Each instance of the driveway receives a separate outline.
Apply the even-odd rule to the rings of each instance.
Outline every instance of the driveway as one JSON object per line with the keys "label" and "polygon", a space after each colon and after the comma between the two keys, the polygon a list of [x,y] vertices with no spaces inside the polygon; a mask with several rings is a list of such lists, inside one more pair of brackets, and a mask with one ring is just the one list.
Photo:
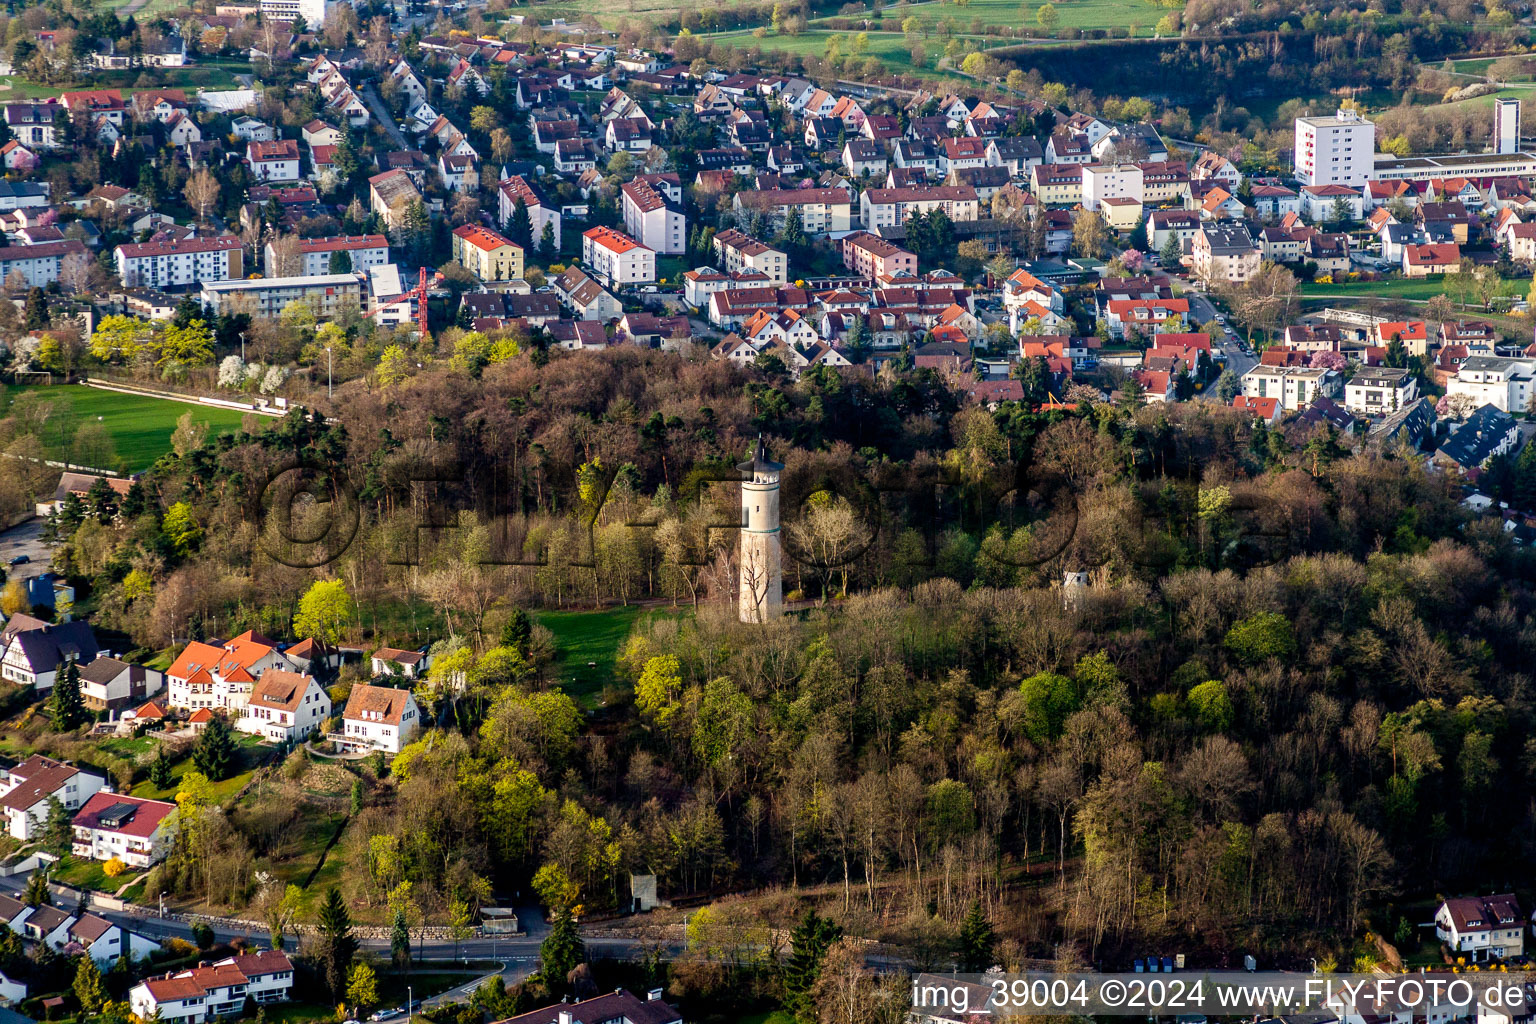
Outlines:
{"label": "driveway", "polygon": [[378,94],[373,84],[369,83],[363,86],[360,91],[361,97],[377,121],[384,129],[395,146],[402,151],[413,148],[406,140],[398,127],[398,123],[393,113]]}
{"label": "driveway", "polygon": [[[5,570],[8,579],[28,579],[49,571],[53,545],[45,543],[42,538],[45,520],[39,516],[0,533],[0,567]],[[29,563],[15,566],[10,565],[11,559],[20,556],[29,557]]]}

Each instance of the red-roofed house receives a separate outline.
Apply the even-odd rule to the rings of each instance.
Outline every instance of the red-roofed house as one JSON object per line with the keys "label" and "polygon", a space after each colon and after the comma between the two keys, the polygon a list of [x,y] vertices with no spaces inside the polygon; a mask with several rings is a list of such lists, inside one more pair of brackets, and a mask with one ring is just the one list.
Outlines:
{"label": "red-roofed house", "polygon": [[73,818],[72,856],[104,861],[116,858],[132,868],[146,868],[162,860],[169,852],[174,842],[177,804],[111,793],[99,792],[92,796]]}
{"label": "red-roofed house", "polygon": [[1459,245],[1455,243],[1439,243],[1435,244],[1408,244],[1403,247],[1403,274],[1408,277],[1425,277],[1430,275],[1456,272],[1459,268],[1461,256]]}
{"label": "red-roofed house", "polygon": [[1131,374],[1142,386],[1145,400],[1151,402],[1170,402],[1174,400],[1174,374],[1168,371],[1137,369]]}
{"label": "red-roofed house", "polygon": [[1270,424],[1274,424],[1278,422],[1281,416],[1282,410],[1279,399],[1274,397],[1262,397],[1238,395],[1234,397],[1232,404],[1233,408],[1248,411],[1258,418]]}
{"label": "red-roofed house", "polygon": [[583,261],[593,272],[594,276],[613,287],[651,283],[656,281],[655,251],[621,232],[609,227],[598,226],[583,233]]}
{"label": "red-roofed house", "polygon": [[297,141],[287,139],[268,142],[251,141],[248,145],[246,158],[254,178],[259,181],[297,181],[300,176],[300,153]]}
{"label": "red-roofed house", "polygon": [[281,951],[265,951],[257,954],[244,954],[186,970],[148,977],[130,990],[129,1003],[134,1014],[142,1020],[154,1019],[170,1024],[197,1024],[214,1018],[238,1015],[248,997],[259,1005],[287,1001],[291,996],[294,972],[292,962]]}
{"label": "red-roofed house", "polygon": [[269,668],[292,668],[271,640],[248,631],[220,646],[194,641],[183,650],[166,674],[168,689],[167,697],[170,706],[195,710],[222,709],[234,714],[244,707],[258,677]]}
{"label": "red-roofed house", "polygon": [[107,784],[104,778],[41,755],[33,755],[19,765],[0,773],[0,811],[4,814],[8,831],[14,838],[24,841],[34,838],[47,819],[51,800],[56,800],[68,811],[73,811]]}

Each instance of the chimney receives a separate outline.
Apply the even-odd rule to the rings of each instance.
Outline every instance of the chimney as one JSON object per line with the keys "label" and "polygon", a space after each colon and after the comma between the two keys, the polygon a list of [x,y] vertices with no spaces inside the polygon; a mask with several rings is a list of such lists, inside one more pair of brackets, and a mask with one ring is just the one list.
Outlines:
{"label": "chimney", "polygon": [[663,989],[659,987],[649,989],[647,996],[647,1002],[653,1002],[661,1001],[663,994]]}
{"label": "chimney", "polygon": [[561,1010],[558,1014],[558,1024],[573,1024],[574,1018],[572,1013],[568,1010]]}

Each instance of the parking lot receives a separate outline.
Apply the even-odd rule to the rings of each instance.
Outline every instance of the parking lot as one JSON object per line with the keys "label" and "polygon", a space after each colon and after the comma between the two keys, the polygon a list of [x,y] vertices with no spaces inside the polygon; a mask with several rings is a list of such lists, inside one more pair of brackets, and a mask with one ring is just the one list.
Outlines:
{"label": "parking lot", "polygon": [[[8,579],[26,579],[48,572],[52,546],[42,540],[45,519],[38,517],[0,533],[0,568],[4,568]],[[12,560],[24,556],[29,560],[21,565],[11,565]]]}

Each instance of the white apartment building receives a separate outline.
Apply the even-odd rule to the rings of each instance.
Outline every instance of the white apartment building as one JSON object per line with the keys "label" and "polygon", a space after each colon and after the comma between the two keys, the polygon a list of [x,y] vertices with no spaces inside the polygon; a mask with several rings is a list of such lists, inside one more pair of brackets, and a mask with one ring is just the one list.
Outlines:
{"label": "white apartment building", "polygon": [[1278,398],[1282,408],[1289,412],[1304,409],[1317,397],[1332,397],[1337,394],[1340,375],[1337,371],[1325,368],[1271,366],[1260,364],[1245,373],[1242,379],[1243,395],[1252,398]]}
{"label": "white apartment building", "polygon": [[46,823],[51,799],[56,799],[67,812],[77,810],[87,800],[106,787],[106,778],[82,771],[70,765],[39,755],[33,755],[19,765],[0,773],[0,812],[4,813],[7,829],[12,837],[25,842],[33,838]]}
{"label": "white apartment building", "polygon": [[263,19],[270,18],[274,20],[291,21],[301,16],[309,29],[318,28],[325,23],[333,0],[260,0],[260,12]]}
{"label": "white apartment building", "polygon": [[173,803],[99,791],[89,799],[72,820],[72,856],[104,861],[115,858],[132,868],[147,868],[165,858],[174,842],[178,807]]}
{"label": "white apartment building", "polygon": [[1340,184],[1360,188],[1374,174],[1375,138],[1375,124],[1354,112],[1341,109],[1331,116],[1297,118],[1295,122],[1295,141],[1294,162],[1297,179],[1304,185]]}
{"label": "white apartment building", "polygon": [[126,287],[162,288],[235,280],[243,277],[242,264],[243,245],[239,239],[231,236],[221,236],[214,238],[191,238],[119,245],[115,251],[119,273]]}
{"label": "white apartment building", "polygon": [[166,1024],[197,1024],[217,1018],[239,1015],[247,996],[259,1005],[286,1001],[291,998],[294,970],[291,961],[280,951],[269,951],[243,954],[178,972],[151,976],[133,987],[129,993],[130,1009],[141,1020],[160,1020]]}
{"label": "white apartment building", "polygon": [[1370,415],[1389,415],[1405,407],[1418,396],[1418,379],[1406,369],[1386,367],[1363,367],[1345,385],[1345,405],[1350,411]]}
{"label": "white apartment building", "polygon": [[343,733],[337,739],[340,746],[349,750],[379,750],[389,753],[397,753],[409,744],[421,725],[420,711],[409,690],[368,684],[358,684],[353,687],[343,714]]}
{"label": "white apartment building", "polygon": [[6,279],[13,273],[20,273],[26,280],[29,287],[45,287],[59,278],[63,258],[73,254],[85,254],[86,249],[83,243],[75,238],[61,241],[40,242],[36,244],[0,247],[0,280]]}
{"label": "white apartment building", "polygon": [[686,250],[687,228],[683,211],[654,189],[645,180],[637,180],[622,185],[621,191],[624,221],[627,232],[642,243],[656,252],[664,254],[679,254]]}
{"label": "white apartment building", "polygon": [[274,668],[264,673],[254,687],[235,727],[241,731],[255,734],[276,743],[287,743],[301,740],[320,727],[331,714],[332,703],[328,695],[311,676]]}
{"label": "white apartment building", "polygon": [[733,208],[738,214],[743,210],[764,212],[768,229],[773,232],[783,231],[791,208],[799,211],[803,229],[808,236],[853,230],[854,207],[847,191],[840,188],[816,188],[812,189],[790,189],[737,192],[733,199]]}
{"label": "white apartment building", "polygon": [[1143,200],[1144,185],[1143,170],[1138,164],[1090,164],[1082,167],[1082,206],[1090,211],[1099,209],[1100,201],[1107,198]]}
{"label": "white apartment building", "polygon": [[[325,238],[303,239],[299,241],[300,265],[296,275],[305,277],[329,275],[332,255],[337,252],[346,252],[351,260],[350,272],[364,272],[370,267],[389,264],[389,244],[385,235],[363,235],[359,236],[337,236]],[[277,253],[270,242],[265,246],[264,257],[265,274],[269,277],[281,276]]]}
{"label": "white apartment building", "polygon": [[656,280],[655,251],[623,233],[601,225],[583,233],[583,263],[592,270],[593,276],[612,287],[651,283]]}
{"label": "white apartment building", "polygon": [[912,186],[903,188],[865,190],[859,198],[864,227],[872,232],[876,227],[901,225],[914,216],[927,214],[935,209],[942,210],[952,222],[978,220],[978,196],[973,186]]}
{"label": "white apartment building", "polygon": [[1536,359],[1483,356],[1473,356],[1465,360],[1447,384],[1447,396],[1466,394],[1472,398],[1474,408],[1490,405],[1506,413],[1523,413],[1534,393],[1533,382],[1536,378]]}
{"label": "white apartment building", "polygon": [[776,287],[783,287],[787,282],[787,255],[736,229],[727,229],[717,233],[713,239],[714,251],[723,263],[726,274],[761,273],[768,279],[766,283]]}
{"label": "white apartment building", "polygon": [[317,319],[324,320],[339,315],[345,307],[363,310],[366,299],[364,285],[365,275],[355,273],[204,282],[200,300],[216,312],[247,313],[257,319],[276,318],[293,302],[304,302],[311,306]]}

